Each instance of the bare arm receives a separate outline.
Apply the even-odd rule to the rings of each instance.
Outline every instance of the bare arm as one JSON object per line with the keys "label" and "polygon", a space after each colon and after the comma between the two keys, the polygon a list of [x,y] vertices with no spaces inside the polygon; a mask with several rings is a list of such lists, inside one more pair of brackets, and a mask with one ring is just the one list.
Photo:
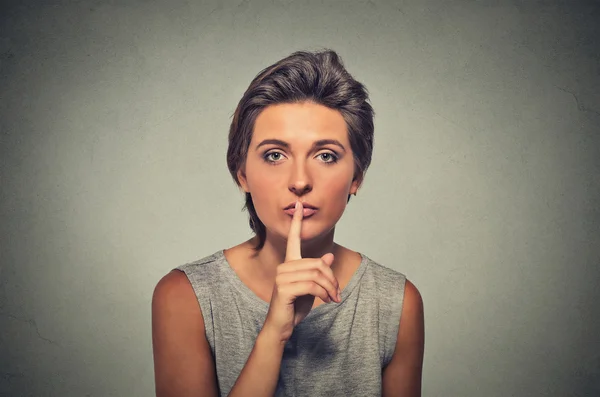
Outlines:
{"label": "bare arm", "polygon": [[157,397],[196,397],[200,396],[211,397],[218,397],[218,392],[215,367],[210,347],[206,339],[203,319],[200,307],[192,287],[184,273],[174,270],[169,273],[160,280],[154,291],[152,302],[152,334],[155,377],[155,389]]}
{"label": "bare arm", "polygon": [[265,397],[272,397],[275,392],[279,376],[284,347],[285,343],[278,340],[278,335],[270,333],[268,329],[263,328],[257,337],[254,347],[246,363],[234,385],[228,397],[240,397],[244,396]]}
{"label": "bare arm", "polygon": [[383,397],[421,397],[421,390],[422,371],[424,348],[424,319],[422,298],[418,290],[410,281],[406,280],[403,308],[401,318],[395,350],[391,360],[383,372]]}

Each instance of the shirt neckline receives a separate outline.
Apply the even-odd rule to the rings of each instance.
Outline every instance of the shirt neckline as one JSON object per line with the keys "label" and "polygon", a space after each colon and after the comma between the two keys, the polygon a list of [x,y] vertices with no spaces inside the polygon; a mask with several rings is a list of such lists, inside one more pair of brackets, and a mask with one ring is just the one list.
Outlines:
{"label": "shirt neckline", "polygon": [[[241,295],[254,303],[257,308],[266,314],[268,311],[270,304],[259,297],[241,280],[228,261],[224,253],[225,249],[221,249],[215,254],[217,259],[224,265],[222,267],[229,276],[228,278]],[[358,284],[368,265],[368,257],[362,253],[358,252],[361,257],[361,261],[358,267],[354,272],[345,288],[341,290],[341,303],[334,302],[322,304],[311,310],[305,319],[316,315],[323,312],[327,312],[335,309],[339,306],[343,305],[344,303]]]}

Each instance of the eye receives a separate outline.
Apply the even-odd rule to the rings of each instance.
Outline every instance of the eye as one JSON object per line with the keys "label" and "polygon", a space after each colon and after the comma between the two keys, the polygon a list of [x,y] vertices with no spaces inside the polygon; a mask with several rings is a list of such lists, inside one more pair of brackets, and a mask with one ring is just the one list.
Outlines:
{"label": "eye", "polygon": [[[276,163],[282,154],[283,153],[273,151],[272,152],[266,153],[263,157],[264,160],[268,163],[272,163],[272,164]],[[272,156],[277,156],[275,157],[270,157]]]}
{"label": "eye", "polygon": [[333,153],[329,152],[325,152],[318,155],[324,160],[325,163],[329,164],[336,163],[338,160],[339,159],[337,155]]}

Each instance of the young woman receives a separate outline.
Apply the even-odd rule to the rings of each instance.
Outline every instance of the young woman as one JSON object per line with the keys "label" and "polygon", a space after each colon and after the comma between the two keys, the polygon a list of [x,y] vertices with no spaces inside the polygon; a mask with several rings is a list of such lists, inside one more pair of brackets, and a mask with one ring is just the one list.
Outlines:
{"label": "young woman", "polygon": [[160,280],[154,291],[152,306],[152,322],[156,393],[158,397],[177,396],[328,396],[420,396],[424,341],[423,304],[417,288],[400,273],[375,262],[366,256],[334,242],[335,227],[352,195],[356,195],[371,160],[373,145],[373,113],[365,87],[350,76],[334,51],[297,52],[264,69],[252,82],[237,106],[230,129],[227,163],[234,181],[244,191],[254,237],[240,244],[174,269]]}

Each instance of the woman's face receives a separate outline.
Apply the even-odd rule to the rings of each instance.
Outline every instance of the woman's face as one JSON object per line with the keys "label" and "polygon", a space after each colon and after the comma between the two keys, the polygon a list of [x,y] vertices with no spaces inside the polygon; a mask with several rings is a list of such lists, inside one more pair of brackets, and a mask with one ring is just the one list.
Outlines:
{"label": "woman's face", "polygon": [[243,189],[251,194],[257,214],[267,229],[267,235],[274,234],[282,238],[287,238],[292,217],[284,211],[285,207],[299,199],[318,208],[314,214],[303,219],[301,240],[312,240],[320,237],[331,231],[342,215],[347,203],[348,194],[356,193],[360,181],[353,181],[354,169],[354,160],[348,137],[346,124],[340,112],[312,102],[271,105],[264,109],[256,119],[245,165],[245,176],[243,170],[237,173]]}

